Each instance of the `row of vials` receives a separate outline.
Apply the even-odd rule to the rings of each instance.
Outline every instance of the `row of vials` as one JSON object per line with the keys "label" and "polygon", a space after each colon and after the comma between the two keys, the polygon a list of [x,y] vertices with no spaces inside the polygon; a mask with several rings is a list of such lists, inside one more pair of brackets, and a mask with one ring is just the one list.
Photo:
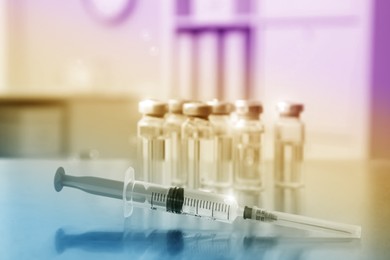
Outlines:
{"label": "row of vials", "polygon": [[[239,100],[233,103],[215,100],[208,102],[198,102],[177,100],[161,101],[148,99],[139,102],[139,112],[143,115],[138,124],[138,169],[143,175],[145,181],[161,184],[205,190],[227,194],[235,193],[240,198],[243,194],[258,195],[265,189],[263,160],[262,156],[264,147],[263,140],[264,127],[261,118],[263,107],[259,101]],[[300,115],[303,110],[303,104],[288,102],[279,102],[276,107],[279,115],[274,128],[274,182],[276,186],[288,188],[299,188],[303,186],[303,182],[301,165],[303,157],[304,125],[300,119]]]}

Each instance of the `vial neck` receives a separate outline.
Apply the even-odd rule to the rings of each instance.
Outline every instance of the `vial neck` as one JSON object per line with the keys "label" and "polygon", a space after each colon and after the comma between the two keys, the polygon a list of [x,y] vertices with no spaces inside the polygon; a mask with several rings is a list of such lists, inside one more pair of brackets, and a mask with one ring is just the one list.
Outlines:
{"label": "vial neck", "polygon": [[147,118],[154,118],[161,119],[165,116],[164,115],[158,114],[144,114],[143,116]]}
{"label": "vial neck", "polygon": [[191,119],[200,119],[208,121],[208,116],[201,116],[189,115],[188,118]]}
{"label": "vial neck", "polygon": [[258,114],[251,114],[247,115],[237,115],[237,119],[240,120],[252,120],[250,121],[256,120],[260,120],[260,115]]}
{"label": "vial neck", "polygon": [[280,114],[280,116],[279,114],[280,118],[293,119],[300,119],[300,114]]}

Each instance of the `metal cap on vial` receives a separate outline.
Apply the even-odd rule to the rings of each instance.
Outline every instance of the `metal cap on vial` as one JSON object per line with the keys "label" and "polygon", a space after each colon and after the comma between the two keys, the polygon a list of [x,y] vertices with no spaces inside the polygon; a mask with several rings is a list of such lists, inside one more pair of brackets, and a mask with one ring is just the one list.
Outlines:
{"label": "metal cap on vial", "polygon": [[276,107],[278,112],[280,116],[295,117],[299,117],[300,113],[304,110],[304,105],[299,103],[296,103],[288,101],[280,101],[282,102],[278,102]]}
{"label": "metal cap on vial", "polygon": [[263,107],[261,103],[262,102],[257,101],[241,100],[237,100],[235,103],[235,112],[237,116],[242,116],[252,118],[258,118],[259,116],[263,111]]}
{"label": "metal cap on vial", "polygon": [[206,103],[211,106],[211,113],[215,115],[228,115],[232,112],[233,108],[233,105],[229,102],[220,101],[216,99],[213,100]]}
{"label": "metal cap on vial", "polygon": [[188,116],[197,117],[206,118],[210,115],[212,111],[211,106],[205,103],[201,102],[188,102],[190,103],[185,103],[183,106],[183,114],[187,115]]}
{"label": "metal cap on vial", "polygon": [[151,99],[147,99],[140,102],[138,108],[140,113],[146,115],[154,116],[159,117],[163,117],[168,110],[167,104],[168,103],[157,100]]}
{"label": "metal cap on vial", "polygon": [[171,99],[169,100],[168,101],[168,111],[171,113],[178,114],[182,114],[183,112],[183,105],[189,101],[178,99]]}

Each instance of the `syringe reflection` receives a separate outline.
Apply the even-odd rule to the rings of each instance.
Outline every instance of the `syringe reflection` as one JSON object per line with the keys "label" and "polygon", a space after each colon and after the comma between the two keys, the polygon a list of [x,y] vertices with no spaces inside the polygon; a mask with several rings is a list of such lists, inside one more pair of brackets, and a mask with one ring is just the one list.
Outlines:
{"label": "syringe reflection", "polygon": [[146,255],[150,258],[160,259],[166,257],[170,259],[198,259],[202,258],[211,259],[242,259],[247,258],[266,259],[270,256],[278,255],[288,259],[301,259],[300,255],[304,255],[308,251],[316,249],[330,249],[341,248],[351,250],[356,249],[359,244],[359,240],[348,238],[318,238],[310,237],[304,238],[292,237],[290,238],[242,236],[238,234],[213,231],[169,230],[147,229],[120,231],[91,231],[79,233],[70,233],[63,229],[58,229],[55,236],[56,252],[60,254],[68,250],[75,249],[91,252],[102,252],[122,254],[137,257]]}
{"label": "syringe reflection", "polygon": [[61,254],[70,249],[77,249],[90,252],[97,252],[120,253],[136,257],[148,255],[148,259],[154,256],[157,260],[169,255],[170,259],[176,256],[180,258],[185,256],[186,259],[196,259],[207,256],[208,258],[229,259],[229,244],[230,240],[228,235],[224,235],[212,233],[197,233],[185,232],[178,230],[135,230],[130,232],[110,231],[95,231],[73,234],[68,233],[63,229],[58,229],[55,238],[56,249],[57,253]]}

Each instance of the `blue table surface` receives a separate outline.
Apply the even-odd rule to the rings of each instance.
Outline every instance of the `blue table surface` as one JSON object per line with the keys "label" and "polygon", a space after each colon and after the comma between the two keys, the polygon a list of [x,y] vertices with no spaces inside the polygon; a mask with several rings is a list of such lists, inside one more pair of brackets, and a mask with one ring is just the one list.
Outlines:
{"label": "blue table surface", "polygon": [[[270,184],[262,195],[264,208],[297,212],[309,216],[362,226],[362,239],[353,239],[328,237],[292,229],[276,227],[269,224],[259,224],[251,221],[237,220],[232,225],[193,217],[141,209],[136,209],[130,218],[123,218],[123,202],[119,200],[91,195],[78,190],[65,188],[58,194],[53,188],[53,178],[57,167],[63,166],[70,175],[94,176],[123,181],[125,171],[132,163],[122,160],[97,161],[56,160],[0,160],[0,259],[198,259],[202,258],[209,259],[390,259],[390,163],[338,162],[313,162],[305,164],[306,186],[297,196],[287,192],[282,197],[278,197]],[[268,181],[271,176],[268,170]]]}

